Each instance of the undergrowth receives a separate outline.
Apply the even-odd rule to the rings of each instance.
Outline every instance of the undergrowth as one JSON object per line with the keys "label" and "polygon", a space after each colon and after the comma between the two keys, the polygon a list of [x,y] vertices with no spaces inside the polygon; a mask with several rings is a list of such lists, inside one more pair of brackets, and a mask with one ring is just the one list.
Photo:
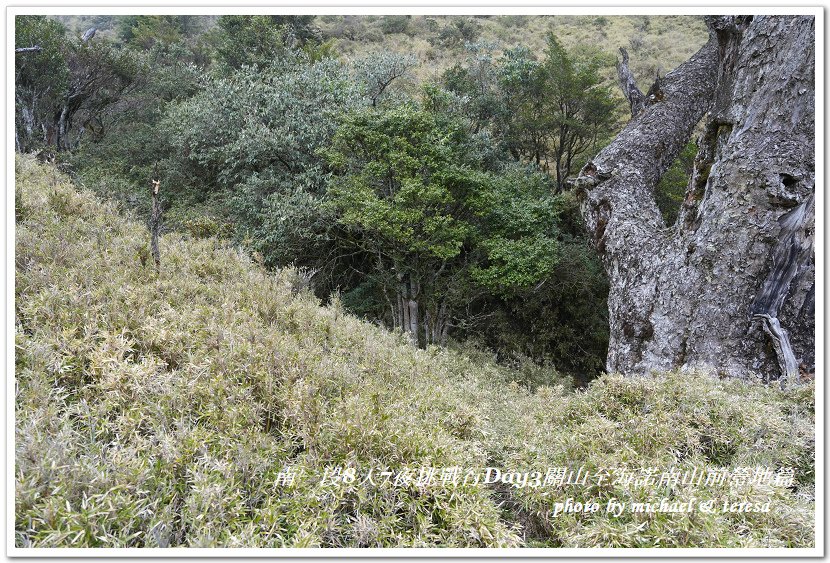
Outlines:
{"label": "undergrowth", "polygon": [[[814,544],[813,386],[783,391],[753,383],[717,380],[701,374],[664,374],[638,379],[607,374],[579,392],[553,372],[499,366],[482,351],[412,348],[404,337],[346,315],[337,300],[323,308],[311,294],[298,290],[297,272],[267,273],[242,252],[210,238],[194,240],[173,234],[162,236],[160,272],[149,257],[149,236],[144,225],[122,218],[117,208],[73,187],[63,175],[27,156],[16,159],[15,439],[15,544],[24,547],[131,547],[480,546],[484,547],[807,546]],[[656,493],[619,485],[518,488],[503,484],[367,480],[367,471],[402,473],[405,468],[498,468],[542,471],[564,465],[597,471],[615,467],[698,467],[702,469],[766,466],[796,468],[794,485],[669,487]],[[648,498],[646,493],[676,499],[771,499],[771,513],[551,515],[552,506],[569,495],[579,501]]]}

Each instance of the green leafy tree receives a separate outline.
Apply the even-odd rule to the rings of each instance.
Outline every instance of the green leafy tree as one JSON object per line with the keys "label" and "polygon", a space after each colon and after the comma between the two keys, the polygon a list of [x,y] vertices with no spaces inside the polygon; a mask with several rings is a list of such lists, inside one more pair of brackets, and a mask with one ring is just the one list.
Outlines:
{"label": "green leafy tree", "polygon": [[380,27],[384,34],[407,33],[411,22],[412,16],[408,15],[388,15],[382,17],[380,21]]}
{"label": "green leafy tree", "polygon": [[[119,99],[118,110],[110,113],[100,126],[90,130],[87,140],[73,151],[71,161],[83,183],[108,197],[113,197],[139,211],[142,216],[148,216],[150,200],[147,189],[148,178],[154,177],[163,180],[162,201],[167,205],[174,203],[187,208],[191,219],[204,222],[198,199],[184,197],[180,185],[168,172],[172,169],[180,169],[171,138],[163,133],[162,123],[170,105],[183,101],[197,93],[203,86],[202,74],[206,70],[198,66],[198,61],[205,62],[196,38],[183,35],[173,43],[156,42],[148,49],[129,46],[125,51],[137,62],[140,71],[133,85]],[[165,226],[181,226],[175,219],[176,214],[167,209]]]}
{"label": "green leafy tree", "polygon": [[604,368],[608,343],[608,329],[607,306],[608,282],[601,263],[590,242],[581,237],[582,220],[579,211],[579,203],[571,191],[554,196],[558,233],[557,242],[557,260],[548,274],[537,284],[517,287],[510,291],[493,295],[476,305],[474,313],[480,321],[461,330],[459,337],[478,339],[495,351],[504,362],[527,357],[538,364],[552,364],[558,371],[570,374],[578,381],[584,383],[591,379]]}
{"label": "green leafy tree", "polygon": [[557,191],[561,191],[568,176],[582,164],[582,159],[608,137],[616,124],[616,103],[608,86],[603,84],[599,71],[603,60],[597,56],[575,57],[568,53],[551,33],[548,37],[544,58],[537,61],[526,47],[519,46],[508,50],[497,60],[493,59],[492,46],[478,44],[467,46],[471,54],[463,65],[456,65],[444,74],[444,82],[449,89],[468,98],[468,113],[476,129],[488,125],[514,157],[533,163],[556,178]]}
{"label": "green leafy tree", "polygon": [[498,173],[485,171],[464,123],[410,104],[379,111],[365,110],[346,117],[325,154],[337,174],[331,180],[327,194],[328,204],[346,230],[354,250],[365,254],[373,270],[367,273],[387,304],[392,324],[405,330],[413,341],[424,344],[445,343],[451,326],[464,319],[464,310],[471,302],[493,292],[502,293],[536,283],[547,275],[557,258],[555,220],[545,178],[520,168],[510,168]]}
{"label": "green leafy tree", "polygon": [[16,49],[23,49],[16,53],[16,108],[19,118],[17,129],[17,148],[23,151],[31,150],[38,145],[50,146],[60,151],[76,147],[86,130],[100,129],[108,111],[135,83],[140,71],[140,62],[135,56],[104,41],[66,38],[61,25],[40,16],[19,16],[16,21]]}
{"label": "green leafy tree", "polygon": [[465,97],[466,105],[463,109],[464,114],[470,119],[470,127],[474,133],[489,125],[495,128],[508,118],[509,102],[500,83],[500,77],[504,71],[502,66],[494,58],[493,51],[497,48],[494,44],[483,42],[467,44],[467,56],[463,64],[459,63],[443,72],[443,84],[449,91]]}
{"label": "green leafy tree", "polygon": [[332,43],[322,43],[319,32],[313,25],[314,16],[260,15],[223,15],[218,19],[216,33],[214,39],[217,63],[227,72],[246,66],[265,68],[281,60],[292,57],[295,51],[303,50],[315,60],[331,55]]}
{"label": "green leafy tree", "polygon": [[[467,116],[472,132],[491,132],[498,146],[517,159],[532,163],[558,177],[555,191],[561,192],[560,182],[581,165],[590,146],[601,144],[615,124],[613,104],[609,93],[596,76],[601,60],[595,57],[581,58],[569,55],[553,40],[543,60],[536,60],[528,49],[520,46],[495,57],[493,46],[482,43],[468,45],[468,59],[443,73],[443,82],[456,98],[442,100]],[[585,228],[571,193],[564,191],[554,197],[557,211],[557,260],[546,279],[530,287],[518,285],[507,291],[493,293],[475,304],[471,316],[481,320],[459,329],[459,336],[481,339],[505,359],[518,355],[543,363],[547,362],[582,379],[603,369],[608,340],[607,303],[608,283],[595,252],[585,238]],[[541,247],[525,246],[525,254],[504,244],[497,249],[517,262],[523,256],[529,265],[540,260],[533,254]],[[479,280],[489,279],[510,289],[511,275],[519,275],[521,268],[479,274]]]}
{"label": "green leafy tree", "polygon": [[364,85],[368,97],[372,106],[376,106],[384,99],[389,98],[390,85],[397,82],[408,74],[417,64],[417,58],[411,54],[404,54],[393,52],[373,52],[368,55],[356,61],[354,65],[354,73],[357,81]]}
{"label": "green leafy tree", "polygon": [[[234,223],[237,237],[263,256],[268,267],[280,267],[293,264],[319,271],[318,279],[340,277],[330,232],[332,224],[322,206],[327,168],[317,149],[329,143],[337,128],[337,117],[353,108],[368,103],[364,87],[354,80],[350,67],[334,59],[325,59],[311,64],[294,58],[261,70],[249,67],[225,76],[207,79],[203,90],[191,98],[177,102],[168,111],[160,129],[172,144],[172,157],[167,163],[168,182],[181,191],[176,198],[191,205],[209,205],[223,209],[226,219]],[[330,291],[330,285],[320,291]]]}
{"label": "green leafy tree", "polygon": [[54,110],[60,103],[62,94],[68,87],[70,75],[66,59],[66,40],[64,27],[56,21],[42,16],[16,16],[15,21],[15,49],[28,49],[15,53],[15,133],[16,147],[18,151],[27,152],[45,144],[47,140],[46,124],[51,122]]}
{"label": "green leafy tree", "polygon": [[183,36],[184,21],[180,18],[188,16],[161,15],[144,15],[140,16],[128,16],[122,20],[119,29],[119,36],[130,45],[138,48],[147,49],[158,43],[171,44],[181,40]]}
{"label": "green leafy tree", "polygon": [[694,167],[694,160],[698,151],[697,143],[690,141],[684,148],[660,180],[655,189],[655,200],[667,225],[673,225],[677,219],[687,186]]}
{"label": "green leafy tree", "polygon": [[482,29],[481,25],[473,18],[457,16],[450,19],[437,33],[437,38],[440,44],[445,47],[450,49],[463,46],[465,42],[473,42],[477,40],[481,33]]}
{"label": "green leafy tree", "polygon": [[233,15],[224,15],[219,18],[217,25],[219,32],[216,48],[216,57],[220,65],[232,70],[238,69],[244,66],[265,67],[285,57],[289,51],[286,46],[286,36],[284,27],[281,23],[266,15],[249,16]]}
{"label": "green leafy tree", "polygon": [[574,170],[577,159],[593,148],[612,131],[616,118],[615,113],[616,103],[608,86],[603,86],[599,75],[600,59],[593,57],[583,60],[570,56],[554,35],[550,34],[547,41],[546,55],[541,68],[545,85],[544,98],[553,134],[545,153],[545,168],[555,168],[558,189],[563,189],[565,180]]}
{"label": "green leafy tree", "polygon": [[[292,57],[276,61],[264,69],[248,67],[228,75],[207,78],[201,93],[171,105],[161,129],[173,147],[171,160],[167,163],[168,183],[183,191],[177,198],[197,206],[216,201],[235,225],[237,237],[262,255],[270,268],[293,264],[316,272],[315,287],[324,296],[339,286],[350,286],[355,270],[364,270],[361,265],[352,264],[339,247],[341,237],[331,232],[336,225],[322,205],[330,167],[318,150],[329,145],[342,115],[393,96],[394,84],[411,64],[411,58],[395,54],[373,55],[350,64],[329,58],[313,62],[302,52],[294,51]],[[382,92],[378,87],[378,78],[384,81]]]}

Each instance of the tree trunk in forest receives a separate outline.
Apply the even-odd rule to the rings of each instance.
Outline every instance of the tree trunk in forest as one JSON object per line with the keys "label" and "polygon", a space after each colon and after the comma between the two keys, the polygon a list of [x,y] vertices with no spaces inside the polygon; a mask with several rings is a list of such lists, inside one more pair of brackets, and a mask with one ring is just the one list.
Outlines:
{"label": "tree trunk in forest", "polygon": [[36,102],[33,98],[31,109],[21,102],[23,101],[18,102],[21,111],[23,124],[25,133],[25,137],[27,141],[32,139],[33,135],[35,119],[34,112],[34,107],[36,107]]}
{"label": "tree trunk in forest", "polygon": [[68,131],[68,120],[69,108],[68,104],[64,104],[59,115],[57,125],[57,133],[56,150],[60,151],[68,149],[67,143]]}
{"label": "tree trunk in forest", "polygon": [[414,344],[419,345],[419,340],[418,336],[419,330],[419,308],[417,300],[419,289],[416,282],[410,281],[410,291],[407,303],[409,311],[409,326],[407,329]]}
{"label": "tree trunk in forest", "polygon": [[[582,199],[582,212],[610,279],[609,309],[610,333],[607,371],[642,373],[654,369],[706,369],[734,377],[792,378],[800,362],[810,370],[814,363],[814,53],[814,18],[810,16],[707,16],[711,40],[688,61],[664,77],[641,105],[640,92],[626,77],[627,68],[620,71],[621,81],[631,93],[632,120],[614,141],[585,166],[573,183]],[[706,119],[694,168],[677,223],[666,227],[654,199],[654,186],[675,159],[704,115]]]}
{"label": "tree trunk in forest", "polygon": [[417,280],[413,279],[411,275],[399,276],[397,301],[399,313],[397,316],[401,319],[401,326],[408,336],[413,344],[417,346],[419,343],[419,305],[417,300],[420,292],[420,285]]}
{"label": "tree trunk in forest", "polygon": [[423,324],[424,328],[424,341],[425,345],[434,345],[445,346],[447,342],[449,327],[449,309],[446,302],[441,302],[431,308],[427,308],[424,312],[424,320]]}

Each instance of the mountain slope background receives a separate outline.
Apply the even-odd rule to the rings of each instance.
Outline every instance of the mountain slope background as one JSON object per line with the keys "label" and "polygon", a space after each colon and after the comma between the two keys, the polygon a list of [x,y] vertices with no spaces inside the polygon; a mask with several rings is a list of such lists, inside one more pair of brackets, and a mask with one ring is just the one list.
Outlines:
{"label": "mountain slope background", "polygon": [[[510,368],[497,364],[489,354],[473,349],[414,348],[403,336],[347,315],[337,301],[325,307],[302,287],[297,271],[266,272],[242,251],[214,238],[191,239],[175,233],[161,237],[161,271],[153,268],[147,229],[118,208],[74,187],[64,175],[26,155],[15,160],[16,281],[15,286],[15,545],[22,547],[153,547],[184,546],[263,547],[425,546],[538,547],[806,547],[814,544],[814,386],[810,383],[787,390],[694,374],[657,374],[639,379],[606,374],[578,392],[555,372],[532,365]],[[599,485],[523,487],[467,482],[452,487],[449,468],[547,472],[553,467],[581,467],[592,473],[624,467],[711,471],[793,467],[794,484],[628,487],[608,481]],[[553,515],[552,508],[569,497],[582,502],[712,499],[715,503],[771,500],[771,512],[578,514]],[[438,477],[430,484],[366,479],[367,471],[420,472],[434,467]]]}
{"label": "mountain slope background", "polygon": [[[658,70],[663,75],[682,63],[706,41],[708,34],[702,17],[686,15],[486,15],[476,16],[418,15],[316,15],[312,21],[325,39],[333,41],[334,49],[346,56],[359,56],[374,51],[397,51],[415,53],[423,64],[418,72],[421,78],[435,78],[443,71],[465,57],[464,42],[484,42],[503,49],[522,44],[538,53],[544,48],[546,33],[554,33],[568,49],[590,49],[615,55],[619,47],[626,47],[632,54],[632,71],[642,84],[650,84]],[[100,15],[58,15],[53,17],[75,34],[82,34],[91,27],[96,27],[101,35],[114,38],[118,32],[120,21],[118,16]],[[198,16],[193,24],[207,30],[215,25],[218,16]],[[607,78],[615,79],[613,69],[609,69]]]}

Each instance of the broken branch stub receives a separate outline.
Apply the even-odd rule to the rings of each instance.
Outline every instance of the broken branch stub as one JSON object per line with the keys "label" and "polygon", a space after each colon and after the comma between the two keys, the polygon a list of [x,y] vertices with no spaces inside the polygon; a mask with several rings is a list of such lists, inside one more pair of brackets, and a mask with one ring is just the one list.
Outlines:
{"label": "broken branch stub", "polygon": [[162,212],[159,198],[160,180],[152,180],[152,202],[151,227],[151,249],[157,272],[160,268],[159,235],[161,224],[161,216]]}
{"label": "broken branch stub", "polygon": [[616,65],[620,86],[629,103],[632,117],[639,115],[645,107],[645,97],[638,87],[629,67],[629,56],[626,48],[620,47],[619,50],[623,60],[618,60]]}

